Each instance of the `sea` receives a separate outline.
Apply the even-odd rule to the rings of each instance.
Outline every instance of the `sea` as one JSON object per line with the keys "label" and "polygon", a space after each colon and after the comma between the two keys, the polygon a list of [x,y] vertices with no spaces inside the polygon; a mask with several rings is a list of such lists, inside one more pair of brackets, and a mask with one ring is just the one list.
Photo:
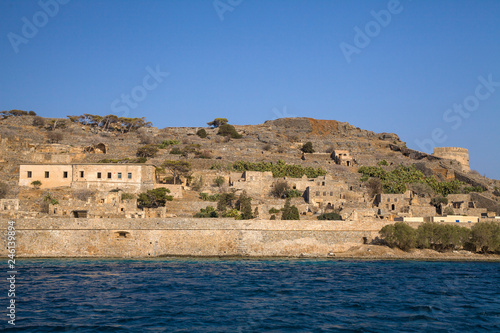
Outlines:
{"label": "sea", "polygon": [[286,259],[155,258],[146,260],[129,259],[25,259],[16,261],[15,298],[15,326],[8,322],[8,283],[4,277],[4,289],[0,296],[0,304],[3,309],[1,330],[21,332],[500,332],[500,262],[465,262]]}

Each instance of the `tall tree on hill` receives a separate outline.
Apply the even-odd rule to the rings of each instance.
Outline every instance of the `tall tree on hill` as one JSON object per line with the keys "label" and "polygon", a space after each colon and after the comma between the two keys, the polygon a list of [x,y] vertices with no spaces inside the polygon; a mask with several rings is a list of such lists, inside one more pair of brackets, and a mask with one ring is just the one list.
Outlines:
{"label": "tall tree on hill", "polygon": [[241,211],[241,218],[244,220],[252,219],[254,217],[252,213],[251,202],[251,198],[247,195],[246,191],[244,191],[240,194],[237,206],[239,206],[239,210]]}
{"label": "tall tree on hill", "polygon": [[167,169],[171,172],[173,176],[174,184],[176,184],[176,180],[181,176],[187,176],[191,170],[191,163],[184,161],[166,160],[162,165],[162,167]]}

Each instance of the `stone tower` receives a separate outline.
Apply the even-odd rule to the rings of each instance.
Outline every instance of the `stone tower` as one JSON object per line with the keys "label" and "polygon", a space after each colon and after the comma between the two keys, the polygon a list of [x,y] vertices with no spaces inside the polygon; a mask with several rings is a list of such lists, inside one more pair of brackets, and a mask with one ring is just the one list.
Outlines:
{"label": "stone tower", "polygon": [[440,158],[449,159],[457,161],[461,164],[463,170],[470,171],[469,160],[469,155],[468,150],[464,148],[454,147],[436,147],[432,155]]}

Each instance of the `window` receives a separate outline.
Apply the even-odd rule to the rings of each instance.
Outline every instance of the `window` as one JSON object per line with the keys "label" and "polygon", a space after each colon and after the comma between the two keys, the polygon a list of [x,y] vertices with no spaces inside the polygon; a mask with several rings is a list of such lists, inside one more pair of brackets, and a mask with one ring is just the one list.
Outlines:
{"label": "window", "polygon": [[112,173],[110,172],[107,173],[107,178],[110,179],[112,178]]}
{"label": "window", "polygon": [[120,172],[117,173],[117,178],[120,179],[122,178],[122,173]]}
{"label": "window", "polygon": [[32,171],[27,171],[27,178],[32,178]]}
{"label": "window", "polygon": [[69,172],[65,171],[63,173],[63,178],[68,178],[68,173]]}
{"label": "window", "polygon": [[323,180],[322,185],[323,186],[325,186],[325,182]]}
{"label": "window", "polygon": [[326,196],[326,191],[324,191],[323,194],[323,196]]}
{"label": "window", "polygon": [[128,177],[127,175],[128,179],[132,179],[132,173],[128,173]]}
{"label": "window", "polygon": [[83,178],[84,176],[84,171],[80,171],[80,177]]}
{"label": "window", "polygon": [[49,178],[49,171],[45,171],[45,178]]}
{"label": "window", "polygon": [[100,179],[101,177],[101,172],[97,172],[97,178]]}
{"label": "window", "polygon": [[330,196],[333,196],[333,192],[330,192]]}
{"label": "window", "polygon": [[318,191],[316,191],[316,196],[320,196],[320,192]]}

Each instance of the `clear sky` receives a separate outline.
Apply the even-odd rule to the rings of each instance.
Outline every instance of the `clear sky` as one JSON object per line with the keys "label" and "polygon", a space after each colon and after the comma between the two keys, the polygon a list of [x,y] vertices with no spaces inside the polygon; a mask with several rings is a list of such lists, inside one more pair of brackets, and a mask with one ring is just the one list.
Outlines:
{"label": "clear sky", "polygon": [[346,121],[358,127],[378,132],[395,132],[412,148],[431,153],[433,146],[455,146],[469,148],[471,169],[500,180],[500,0],[440,1],[409,0],[393,1],[238,0],[118,1],[48,0],[34,1],[0,0],[0,110],[32,110],[45,117],[61,117],[86,113],[146,118],[159,128],[170,126],[201,126],[216,117],[226,117],[234,124],[257,124],[280,117],[300,116]]}

